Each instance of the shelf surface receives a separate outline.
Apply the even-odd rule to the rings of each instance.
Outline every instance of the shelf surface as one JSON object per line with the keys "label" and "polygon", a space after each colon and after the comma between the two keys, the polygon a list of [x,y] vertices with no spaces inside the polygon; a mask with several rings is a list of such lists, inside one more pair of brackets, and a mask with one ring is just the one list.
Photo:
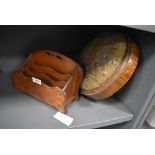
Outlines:
{"label": "shelf surface", "polygon": [[124,26],[137,29],[146,31],[155,33],[155,25],[124,25]]}
{"label": "shelf surface", "polygon": [[152,127],[145,121],[142,126],[141,129],[155,129]]}
{"label": "shelf surface", "polygon": [[[8,68],[6,72],[0,68],[0,79],[1,83],[0,90],[0,128],[54,128],[93,128],[97,128],[111,125],[128,121],[132,120],[133,114],[128,110],[126,106],[114,97],[101,101],[93,101],[86,98],[82,96],[80,97],[80,101],[76,101],[70,104],[67,108],[67,114],[74,119],[73,123],[68,127],[57,120],[53,116],[57,111],[49,105],[42,103],[42,102],[19,90],[17,90],[13,87],[12,78],[12,73]],[[17,62],[16,59],[12,62]],[[18,65],[11,65],[16,67]],[[1,64],[5,65],[4,63],[0,63]],[[12,61],[10,59],[10,64]],[[6,68],[7,65],[3,67]]]}

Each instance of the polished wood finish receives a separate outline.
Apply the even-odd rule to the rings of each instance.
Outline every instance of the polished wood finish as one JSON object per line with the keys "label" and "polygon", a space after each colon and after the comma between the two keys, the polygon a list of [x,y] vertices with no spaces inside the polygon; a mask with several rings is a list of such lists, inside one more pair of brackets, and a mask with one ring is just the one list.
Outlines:
{"label": "polished wood finish", "polygon": [[[80,66],[72,60],[69,58],[59,53],[53,51],[45,50],[37,50],[30,55],[23,66],[15,72],[14,77],[14,81],[15,87],[33,96],[50,105],[54,107],[61,112],[64,113],[66,112],[65,109],[66,106],[75,99],[76,100],[80,99],[79,98],[79,93],[78,95],[80,85],[83,77],[83,72]],[[41,85],[37,84],[32,81],[32,77],[34,77],[41,80]]]}
{"label": "polished wood finish", "polygon": [[118,91],[126,84],[133,74],[137,66],[139,57],[139,49],[136,43],[134,43],[126,34],[126,40],[127,44],[126,53],[124,57],[123,61],[119,68],[117,69],[116,73],[111,76],[106,82],[99,87],[92,90],[82,90],[81,93],[86,96],[93,99],[98,100],[104,99],[109,97],[116,93]]}

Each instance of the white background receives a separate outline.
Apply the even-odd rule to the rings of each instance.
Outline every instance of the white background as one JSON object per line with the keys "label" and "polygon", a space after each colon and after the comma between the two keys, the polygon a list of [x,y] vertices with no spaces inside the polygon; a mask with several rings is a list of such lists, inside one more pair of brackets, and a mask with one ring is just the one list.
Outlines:
{"label": "white background", "polygon": [[[147,155],[155,154],[154,146],[155,142],[155,131],[153,130],[89,130],[4,130],[0,129],[0,155],[6,155],[4,154],[13,155],[11,154],[20,155],[38,155],[42,154],[47,155],[47,154],[54,155],[63,154],[72,155],[76,154],[79,155],[87,155],[91,154],[100,155],[117,155],[149,154]],[[117,25],[150,25],[155,24],[155,6],[152,1],[132,0],[129,1],[125,0],[94,0],[96,1],[88,0],[89,1],[83,0],[58,0],[54,1],[50,0],[49,1],[45,0],[40,1],[38,0],[7,0],[3,1],[0,1],[0,24],[7,24],[14,25],[18,24],[23,25],[36,24],[47,25],[76,25],[110,25],[108,24]]]}

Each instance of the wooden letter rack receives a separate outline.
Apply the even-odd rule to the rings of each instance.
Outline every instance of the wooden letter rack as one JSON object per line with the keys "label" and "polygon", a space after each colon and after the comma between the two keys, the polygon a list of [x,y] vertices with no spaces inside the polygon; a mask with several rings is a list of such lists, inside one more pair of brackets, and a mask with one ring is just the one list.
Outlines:
{"label": "wooden letter rack", "polygon": [[15,87],[20,89],[25,92],[54,107],[58,110],[63,113],[65,113],[65,108],[71,101],[80,99],[79,98],[78,92],[83,76],[83,72],[80,66],[72,60],[69,58],[59,53],[47,50],[37,50],[30,55],[23,66],[15,72],[14,77],[14,81]]}

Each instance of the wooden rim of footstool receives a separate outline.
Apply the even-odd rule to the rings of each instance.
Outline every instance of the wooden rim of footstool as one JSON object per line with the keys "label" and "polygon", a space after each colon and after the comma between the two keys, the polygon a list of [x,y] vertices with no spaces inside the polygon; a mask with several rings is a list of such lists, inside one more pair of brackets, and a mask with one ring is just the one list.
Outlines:
{"label": "wooden rim of footstool", "polygon": [[111,96],[123,87],[131,77],[133,74],[135,70],[138,63],[139,55],[139,50],[137,44],[132,41],[130,37],[126,34],[122,34],[125,36],[127,46],[126,47],[126,51],[123,59],[122,62],[118,68],[112,76],[104,83],[99,87],[92,90],[83,90],[80,92],[84,95],[89,97],[93,99],[104,99]]}

